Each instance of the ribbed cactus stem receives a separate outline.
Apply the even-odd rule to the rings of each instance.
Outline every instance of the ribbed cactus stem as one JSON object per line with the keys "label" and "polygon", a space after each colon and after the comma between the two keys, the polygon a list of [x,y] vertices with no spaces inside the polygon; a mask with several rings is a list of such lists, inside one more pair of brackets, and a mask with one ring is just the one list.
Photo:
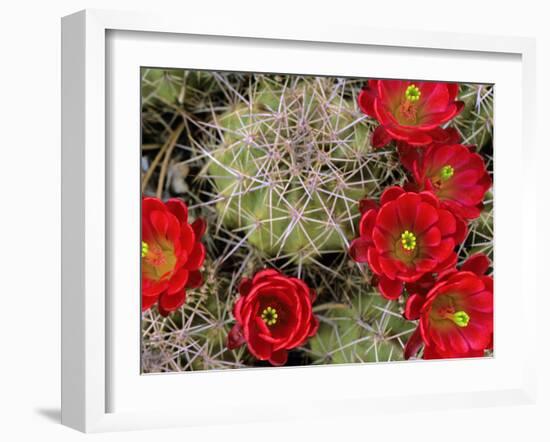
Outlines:
{"label": "ribbed cactus stem", "polygon": [[245,233],[249,242],[268,257],[286,257],[306,263],[320,254],[345,251],[351,238],[356,235],[356,222],[359,216],[357,200],[378,192],[385,164],[389,158],[385,153],[374,152],[369,144],[371,125],[356,107],[354,94],[357,89],[347,81],[321,78],[297,77],[281,81],[265,78],[252,86],[246,99],[239,95],[224,114],[215,118],[211,128],[217,136],[212,137],[216,144],[206,154],[210,159],[206,174],[210,177],[219,196],[216,206],[225,227]]}

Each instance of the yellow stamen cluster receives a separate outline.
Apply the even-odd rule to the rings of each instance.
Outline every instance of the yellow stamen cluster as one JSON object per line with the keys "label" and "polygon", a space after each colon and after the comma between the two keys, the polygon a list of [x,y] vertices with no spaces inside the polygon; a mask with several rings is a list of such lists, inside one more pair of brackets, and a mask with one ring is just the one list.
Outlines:
{"label": "yellow stamen cluster", "polygon": [[412,101],[417,101],[420,99],[421,93],[420,89],[416,86],[412,84],[407,87],[407,88],[405,92],[405,98],[409,101],[414,102]]}
{"label": "yellow stamen cluster", "polygon": [[411,232],[407,230],[405,230],[401,235],[401,241],[402,245],[405,250],[410,251],[414,250],[416,246],[416,236]]}
{"label": "yellow stamen cluster", "polygon": [[468,325],[470,318],[468,314],[464,311],[457,311],[449,318],[452,319],[454,323],[460,327],[465,327]]}
{"label": "yellow stamen cluster", "polygon": [[146,242],[142,241],[141,257],[143,258],[148,255],[149,250],[149,246]]}
{"label": "yellow stamen cluster", "polygon": [[261,315],[262,320],[269,326],[276,324],[278,317],[278,315],[276,309],[270,306],[268,306],[268,307],[264,309]]}
{"label": "yellow stamen cluster", "polygon": [[445,181],[451,178],[454,174],[454,168],[450,165],[446,165],[441,169],[440,174],[440,176],[443,181]]}

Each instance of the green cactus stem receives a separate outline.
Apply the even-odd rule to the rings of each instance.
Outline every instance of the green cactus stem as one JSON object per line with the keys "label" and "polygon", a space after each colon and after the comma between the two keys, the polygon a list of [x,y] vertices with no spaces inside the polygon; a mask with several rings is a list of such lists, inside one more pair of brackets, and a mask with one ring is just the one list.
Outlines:
{"label": "green cactus stem", "polygon": [[280,81],[265,77],[251,88],[246,99],[242,97],[215,121],[215,130],[221,135],[218,143],[208,154],[210,162],[206,172],[212,179],[218,194],[217,208],[222,222],[226,227],[242,233],[248,241],[268,257],[283,257],[304,262],[323,253],[344,251],[355,234],[359,214],[357,200],[377,192],[388,170],[389,155],[384,152],[374,152],[369,144],[372,125],[356,107],[352,87],[346,80],[300,77]]}

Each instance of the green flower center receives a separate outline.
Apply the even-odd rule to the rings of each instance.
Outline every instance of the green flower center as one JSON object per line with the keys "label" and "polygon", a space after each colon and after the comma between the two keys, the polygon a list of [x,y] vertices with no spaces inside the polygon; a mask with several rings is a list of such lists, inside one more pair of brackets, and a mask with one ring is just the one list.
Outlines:
{"label": "green flower center", "polygon": [[149,251],[149,245],[144,241],[140,242],[142,243],[141,256],[142,258],[146,257]]}
{"label": "green flower center", "polygon": [[440,174],[440,176],[443,181],[445,181],[451,178],[454,174],[454,168],[450,165],[446,165],[441,169]]}
{"label": "green flower center", "polygon": [[405,230],[401,235],[401,242],[404,249],[408,251],[411,251],[415,249],[417,243],[416,236],[411,232],[407,230]]}
{"label": "green flower center", "polygon": [[271,326],[277,323],[278,315],[277,310],[271,306],[267,306],[263,311],[261,315],[261,319],[269,326]]}
{"label": "green flower center", "polygon": [[174,245],[170,242],[164,239],[159,242],[159,240],[152,239],[149,243],[142,240],[141,259],[141,268],[144,278],[155,281],[163,280],[172,276],[177,260],[174,249]]}
{"label": "green flower center", "polygon": [[[142,241],[142,259],[144,259],[144,262],[150,265],[158,267],[163,267],[163,270],[167,271],[172,269],[175,262],[175,258],[173,255],[173,251],[169,249],[162,249],[158,244],[154,244],[151,246],[147,243]],[[168,268],[164,268],[165,265],[168,265]]]}
{"label": "green flower center", "polygon": [[451,315],[449,319],[453,320],[453,321],[457,326],[461,327],[465,327],[468,325],[470,318],[468,314],[464,311],[458,311]]}
{"label": "green flower center", "polygon": [[407,88],[405,92],[405,98],[409,101],[413,101],[411,102],[417,101],[420,99],[421,93],[419,88],[413,84],[412,84],[407,87]]}

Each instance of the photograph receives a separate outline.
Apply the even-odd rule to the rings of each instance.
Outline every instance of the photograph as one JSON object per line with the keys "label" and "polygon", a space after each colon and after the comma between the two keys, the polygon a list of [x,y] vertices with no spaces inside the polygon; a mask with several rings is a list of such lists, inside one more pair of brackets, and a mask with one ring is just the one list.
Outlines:
{"label": "photograph", "polygon": [[213,71],[142,66],[140,70],[141,126],[141,174],[141,374],[267,367],[376,363],[420,360],[493,357],[493,178],[493,85],[405,79],[335,77],[297,74]]}

